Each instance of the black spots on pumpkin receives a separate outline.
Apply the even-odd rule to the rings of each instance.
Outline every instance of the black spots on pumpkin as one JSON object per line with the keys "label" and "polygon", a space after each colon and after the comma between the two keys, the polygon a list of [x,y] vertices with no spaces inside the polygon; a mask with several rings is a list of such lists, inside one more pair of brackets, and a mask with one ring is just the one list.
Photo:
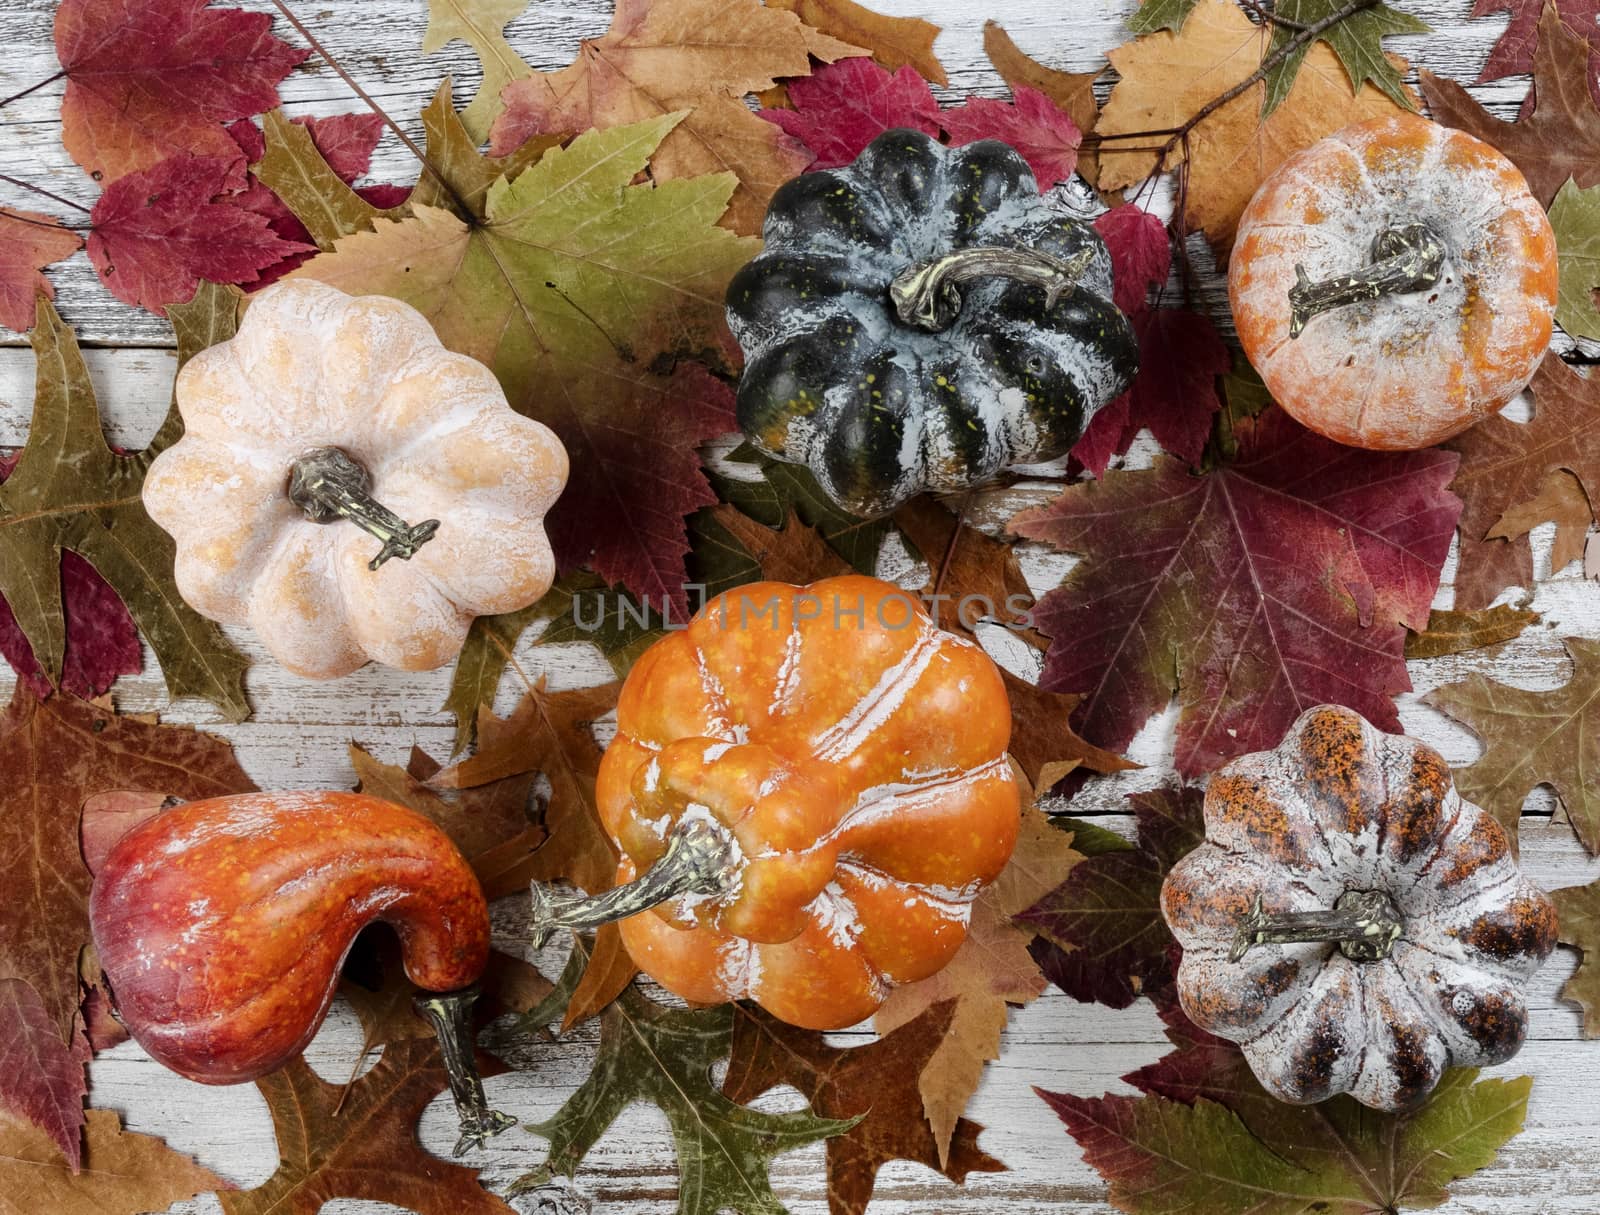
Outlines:
{"label": "black spots on pumpkin", "polygon": [[1482,1063],[1496,1063],[1508,1059],[1520,1049],[1526,1033],[1527,1023],[1526,1009],[1521,999],[1507,989],[1474,990],[1447,984],[1439,989],[1438,996],[1441,1008],[1482,1051]]}
{"label": "black spots on pumpkin", "polygon": [[825,405],[824,393],[840,379],[840,369],[854,366],[865,352],[867,340],[859,323],[846,316],[832,316],[809,332],[770,348],[746,365],[737,393],[737,417],[740,428],[765,450],[784,458],[799,459],[801,454],[789,452],[791,426],[796,422],[813,418]]}
{"label": "black spots on pumpkin", "polygon": [[822,453],[824,479],[840,502],[856,514],[871,516],[891,510],[914,491],[916,483],[909,474],[916,470],[920,441],[908,445],[907,426],[921,426],[913,406],[915,387],[911,375],[895,362],[892,350],[882,349],[853,366],[853,377],[832,389],[829,431]]}
{"label": "black spots on pumpkin", "polygon": [[956,221],[956,243],[968,243],[975,228],[1010,199],[1035,195],[1038,191],[1035,179],[1022,157],[1006,144],[992,140],[983,140],[960,148],[950,154],[951,195]]}
{"label": "black spots on pumpkin", "polygon": [[1387,825],[1386,840],[1402,863],[1408,863],[1432,848],[1449,825],[1443,815],[1443,805],[1453,783],[1450,769],[1441,756],[1430,748],[1419,745],[1412,754],[1409,770],[1396,786],[1392,786],[1389,802],[1382,813]]}
{"label": "black spots on pumpkin", "polygon": [[1311,1103],[1323,1100],[1332,1094],[1335,1070],[1347,1053],[1347,1044],[1340,1027],[1341,1012],[1337,1006],[1330,1008],[1325,1002],[1314,1014],[1307,1033],[1296,1041],[1289,1057],[1285,1078],[1288,1087],[1298,1101]]}
{"label": "black spots on pumpkin", "polygon": [[893,227],[876,208],[869,206],[849,181],[834,172],[820,171],[800,175],[779,188],[768,208],[764,234],[770,245],[780,236],[812,246],[831,237],[843,242],[874,248],[887,248],[895,238]]}
{"label": "black spots on pumpkin", "polygon": [[[935,139],[921,132],[907,129],[895,129],[878,136],[860,155],[854,164],[855,172],[863,176],[880,194],[894,223],[926,223],[930,204],[943,170],[944,149]],[[892,238],[887,234],[879,243],[889,245]]]}
{"label": "black spots on pumpkin", "polygon": [[1434,1038],[1425,1029],[1387,1008],[1383,1025],[1390,1039],[1390,1047],[1385,1053],[1385,1060],[1395,1079],[1394,1104],[1403,1107],[1410,1107],[1421,1101],[1435,1087],[1442,1072],[1441,1062],[1429,1048]]}
{"label": "black spots on pumpkin", "polygon": [[778,251],[744,265],[731,280],[726,297],[728,307],[740,328],[742,340],[747,330],[752,340],[767,342],[795,324],[796,318],[816,311],[818,303],[861,288],[862,269],[841,258],[813,253],[799,254]]}
{"label": "black spots on pumpkin", "polygon": [[1481,953],[1502,962],[1515,962],[1528,958],[1544,958],[1553,950],[1557,935],[1557,919],[1553,902],[1540,891],[1523,891],[1505,905],[1486,912],[1457,934],[1464,944]]}
{"label": "black spots on pumpkin", "polygon": [[1380,803],[1378,774],[1367,754],[1361,719],[1352,712],[1330,708],[1312,715],[1298,731],[1305,786],[1319,817],[1326,827],[1353,835],[1359,834],[1369,826]]}

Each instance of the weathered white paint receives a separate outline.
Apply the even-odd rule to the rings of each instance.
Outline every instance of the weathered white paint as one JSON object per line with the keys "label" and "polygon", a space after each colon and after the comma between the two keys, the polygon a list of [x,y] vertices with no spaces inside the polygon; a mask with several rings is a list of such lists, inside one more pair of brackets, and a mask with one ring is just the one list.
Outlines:
{"label": "weathered white paint", "polygon": [[[1104,1215],[1102,1184],[1031,1091],[1033,1085],[1088,1094],[1126,1090],[1117,1077],[1163,1053],[1160,1025],[1147,1004],[1118,1013],[1051,994],[1013,1015],[1001,1059],[990,1067],[969,1113],[988,1127],[982,1143],[1012,1167],[956,1190],[922,1167],[897,1162],[882,1170],[874,1210],[887,1215],[999,1211]],[[310,683],[282,672],[245,633],[234,637],[257,662],[246,678],[255,718],[230,727],[203,703],[168,706],[156,666],[116,687],[118,707],[205,726],[233,740],[244,767],[266,788],[341,787],[353,782],[344,744],[358,738],[384,759],[401,760],[414,741],[438,755],[449,749],[450,723],[441,712],[449,671],[410,675],[370,668],[331,684]],[[1556,997],[1575,960],[1563,951],[1535,983],[1530,1044],[1504,1073],[1536,1076],[1527,1131],[1508,1147],[1497,1166],[1456,1186],[1445,1215],[1576,1215],[1600,1210],[1600,1045],[1580,1042],[1576,1012]],[[268,1177],[277,1159],[265,1106],[252,1088],[210,1089],[175,1078],[130,1045],[108,1052],[91,1066],[94,1103],[121,1111],[132,1128],[160,1135],[242,1186]],[[90,346],[88,358],[111,441],[134,448],[154,430],[168,399],[173,364],[166,324],[115,301],[97,285],[82,255],[51,271],[62,311]],[[976,9],[956,0],[874,0],[884,12],[927,15],[947,26],[938,45],[956,92],[1004,92],[981,52],[982,18],[1001,20],[1023,48],[1056,67],[1086,71],[1125,36],[1120,21],[1134,0],[992,0]],[[459,42],[433,58],[417,53],[426,19],[422,0],[296,0],[297,12],[385,106],[417,133],[416,115],[446,70],[455,75],[462,101],[478,75],[471,53]],[[1417,695],[1475,670],[1529,688],[1556,687],[1568,676],[1560,635],[1600,636],[1600,588],[1581,580],[1575,566],[1538,586],[1533,601],[1546,623],[1498,650],[1410,665],[1416,691],[1400,699],[1405,728],[1462,764],[1479,753],[1471,734],[1419,702]],[[518,1201],[526,1212],[586,1210],[665,1215],[676,1206],[670,1137],[658,1111],[635,1106],[592,1153],[574,1185]],[[96,191],[59,146],[59,82],[0,112],[0,169],[90,205]],[[562,1043],[501,1044],[521,1070],[488,1082],[495,1102],[529,1121],[551,1114],[585,1075],[596,1037],[591,1025]],[[1439,73],[1471,81],[1503,25],[1501,18],[1467,22],[1468,0],[1399,0],[1442,31],[1428,40],[1394,39],[1393,46]],[[512,43],[538,68],[556,68],[608,23],[607,0],[546,0],[511,25]],[[52,73],[52,0],[9,0],[0,13],[0,96]],[[1550,888],[1600,877],[1543,791],[1534,793],[1522,829],[1524,864]],[[1142,730],[1131,753],[1148,767],[1091,784],[1072,807],[1127,833],[1122,795],[1160,783],[1170,771],[1172,712]],[[32,354],[16,335],[0,334],[0,447],[22,443],[32,400]],[[600,682],[610,671],[585,645],[537,648],[525,641],[516,653],[519,668],[560,688]],[[778,1159],[776,1188],[796,1215],[820,1215],[826,1208],[819,1146]],[[358,106],[332,72],[312,61],[283,89],[291,112],[334,113]],[[348,1075],[360,1040],[354,1017],[340,1004],[309,1052],[315,1066],[332,1080]],[[540,1141],[515,1131],[491,1143],[485,1180],[502,1185],[541,1161]],[[1029,546],[1023,550],[1025,571],[1037,591],[1056,585],[1073,560]],[[422,1120],[423,1143],[443,1155],[455,1138],[447,1099],[441,1097]],[[981,502],[974,514],[990,524],[1051,490],[1024,486]],[[375,159],[374,180],[411,180],[416,170],[391,138]],[[1515,111],[1525,85],[1511,80],[1473,90],[1505,117]],[[519,950],[519,908],[497,910],[501,946]],[[1200,304],[1223,319],[1221,280],[1204,272]],[[0,203],[50,211],[53,205],[0,182]],[[342,1201],[325,1208],[332,1215],[369,1215],[394,1208]],[[1536,570],[1548,577],[1549,527],[1536,531]],[[519,690],[514,674],[502,686],[499,709],[508,711]],[[187,1215],[219,1209],[205,1198],[173,1208]],[[537,960],[552,974],[562,959],[554,947]],[[246,7],[270,11],[266,0],[239,0]],[[1149,459],[1144,444],[1129,459]]]}

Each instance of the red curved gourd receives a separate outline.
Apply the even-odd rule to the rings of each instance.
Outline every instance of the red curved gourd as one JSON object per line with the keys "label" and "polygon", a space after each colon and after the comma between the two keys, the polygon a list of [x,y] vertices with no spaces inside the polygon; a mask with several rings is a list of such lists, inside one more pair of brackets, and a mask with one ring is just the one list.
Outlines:
{"label": "red curved gourd", "polygon": [[89,905],[93,940],[120,1014],[133,1037],[156,1060],[190,1079],[214,1085],[250,1081],[288,1062],[310,1042],[328,1012],[345,956],[361,929],[378,920],[392,925],[401,939],[406,975],[427,992],[451,992],[470,986],[486,967],[490,929],[487,905],[476,877],[448,837],[434,823],[404,807],[356,793],[250,793],[188,803],[144,821],[116,842],[96,876]]}

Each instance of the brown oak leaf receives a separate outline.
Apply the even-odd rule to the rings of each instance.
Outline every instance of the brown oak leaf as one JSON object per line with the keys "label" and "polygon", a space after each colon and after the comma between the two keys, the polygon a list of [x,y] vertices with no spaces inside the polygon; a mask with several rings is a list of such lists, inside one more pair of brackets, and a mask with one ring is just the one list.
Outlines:
{"label": "brown oak leaf", "polygon": [[711,509],[711,516],[738,541],[758,564],[762,575],[770,580],[798,585],[851,572],[849,565],[828,546],[817,530],[802,523],[792,506],[788,508],[787,520],[782,529],[775,530],[753,520],[732,506],[720,503]]}
{"label": "brown oak leaf", "polygon": [[[767,7],[794,13],[808,26],[831,38],[870,52],[873,59],[892,71],[909,65],[922,77],[940,85],[949,84],[946,72],[932,49],[941,27],[919,17],[896,17],[875,12],[849,0],[767,0]],[[826,58],[813,50],[812,54],[819,58]]]}
{"label": "brown oak leaf", "polygon": [[974,900],[966,941],[945,969],[927,980],[894,989],[874,1019],[878,1032],[886,1035],[914,1020],[934,1005],[953,1000],[955,1005],[948,1031],[920,1074],[919,1087],[943,1164],[949,1161],[960,1116],[977,1086],[986,1062],[997,1057],[1010,1006],[1029,1003],[1043,991],[1046,982],[1028,950],[1033,931],[1013,923],[1013,918],[1063,881],[1082,856],[1071,847],[1071,834],[1055,827],[1035,805],[1024,810],[1022,830],[1012,859],[996,881]]}
{"label": "brown oak leaf", "polygon": [[557,72],[533,74],[510,83],[501,94],[506,106],[491,130],[491,152],[505,156],[531,136],[614,126],[689,111],[652,157],[652,173],[658,181],[732,170],[739,181],[723,223],[739,233],[758,233],[767,203],[778,186],[804,169],[809,157],[799,143],[751,113],[742,100],[744,94],[773,87],[780,78],[810,74],[809,52],[831,60],[855,51],[839,42],[832,51],[809,40],[799,17],[752,0],[619,0],[608,34],[582,44],[576,62]]}
{"label": "brown oak leaf", "polygon": [[209,1191],[229,1191],[229,1183],[152,1137],[125,1131],[113,1110],[90,1110],[87,1115],[86,1138],[82,1170],[74,1173],[45,1132],[29,1124],[0,1116],[0,1215],[140,1215],[144,1212],[165,1210],[175,1202]]}
{"label": "brown oak leaf", "polygon": [[[320,1079],[300,1057],[256,1082],[273,1118],[280,1158],[276,1172],[263,1184],[248,1191],[229,1191],[219,1195],[224,1215],[316,1215],[326,1203],[340,1197],[392,1203],[422,1215],[514,1215],[511,1207],[479,1186],[478,1170],[447,1162],[420,1147],[414,1132],[423,1110],[448,1084],[435,1041],[420,1039],[389,1044],[374,1067],[347,1089]],[[486,1077],[506,1070],[490,1056],[479,1054],[479,1068]]]}
{"label": "brown oak leaf", "polygon": [[1595,786],[1592,774],[1600,769],[1600,641],[1570,637],[1562,639],[1574,666],[1569,681],[1555,690],[1533,691],[1507,686],[1478,673],[1429,693],[1424,700],[1465,724],[1484,741],[1484,754],[1473,764],[1454,773],[1459,794],[1495,815],[1515,843],[1523,801],[1536,784],[1550,785],[1562,803],[1580,840],[1591,853],[1600,853],[1600,787]]}
{"label": "brown oak leaf", "polygon": [[1534,527],[1546,522],[1554,522],[1556,526],[1551,552],[1551,574],[1556,573],[1583,557],[1587,534],[1594,518],[1594,512],[1582,484],[1574,474],[1564,468],[1549,470],[1533,497],[1508,508],[1486,535],[1486,539],[1516,540],[1527,535]]}
{"label": "brown oak leaf", "polygon": [[807,1098],[815,1115],[835,1119],[860,1118],[851,1128],[826,1140],[827,1197],[830,1215],[862,1215],[868,1208],[879,1167],[893,1160],[910,1160],[936,1170],[960,1185],[971,1172],[1003,1172],[1006,1166],[976,1145],[982,1126],[964,1118],[958,1119],[946,1150],[940,1150],[924,1109],[918,1081],[945,1040],[958,1008],[954,999],[931,1006],[908,1023],[868,1045],[850,1049],[831,1047],[822,1034],[785,1024],[760,1009],[742,1004],[734,1008],[732,1051],[722,1092],[741,1106],[781,1083],[791,1085]]}
{"label": "brown oak leaf", "polygon": [[0,325],[18,332],[27,331],[35,321],[35,299],[38,294],[54,299],[54,288],[41,272],[45,266],[68,257],[83,245],[78,234],[62,226],[55,217],[35,212],[6,209],[0,211]]}
{"label": "brown oak leaf", "polygon": [[1437,657],[1465,652],[1498,644],[1516,638],[1529,626],[1539,621],[1539,614],[1507,604],[1479,610],[1431,610],[1426,629],[1408,634],[1405,646],[1405,656],[1408,660]]}
{"label": "brown oak leaf", "polygon": [[1578,968],[1562,988],[1561,998],[1579,1006],[1583,1016],[1583,1035],[1587,1038],[1600,1038],[1600,882],[1592,882],[1587,885],[1563,888],[1551,892],[1557,907],[1560,942],[1579,950],[1581,957]]}
{"label": "brown oak leaf", "polygon": [[1547,4],[1539,23],[1539,46],[1533,57],[1533,108],[1511,124],[1489,114],[1459,83],[1421,71],[1421,89],[1435,121],[1466,131],[1498,148],[1523,172],[1533,193],[1548,208],[1563,184],[1571,177],[1582,188],[1600,183],[1600,110],[1588,86],[1589,43],[1564,25],[1553,3]]}
{"label": "brown oak leaf", "polygon": [[[1531,549],[1524,529],[1499,526],[1508,512],[1537,499],[1546,491],[1546,477],[1560,468],[1574,474],[1589,500],[1600,487],[1600,383],[1579,374],[1553,353],[1545,358],[1530,383],[1534,415],[1524,424],[1499,415],[1492,416],[1447,444],[1461,454],[1461,464],[1450,487],[1465,502],[1460,522],[1460,559],[1454,582],[1457,608],[1487,607],[1505,587],[1532,585]],[[1543,521],[1522,510],[1514,521],[1531,525]],[[1568,518],[1567,513],[1552,511],[1543,518]]]}
{"label": "brown oak leaf", "polygon": [[[1118,145],[1160,148],[1168,136],[1146,134],[1177,129],[1258,69],[1271,44],[1271,28],[1253,24],[1234,0],[1200,0],[1176,34],[1166,30],[1140,37],[1108,53],[1120,76],[1098,122],[1101,190],[1112,190],[1140,184],[1154,171],[1175,169],[1185,158],[1181,142],[1163,160],[1159,152],[1120,150]],[[1349,77],[1331,47],[1319,41],[1309,49],[1286,98],[1264,120],[1261,115],[1266,83],[1256,83],[1200,121],[1189,134],[1185,221],[1190,229],[1202,229],[1218,250],[1230,248],[1240,213],[1262,180],[1291,155],[1350,123],[1402,112],[1393,100],[1374,87],[1354,93]],[[1403,75],[1408,65],[1396,56],[1387,59]]]}
{"label": "brown oak leaf", "polygon": [[188,801],[253,789],[226,742],[192,729],[162,726],[116,715],[99,706],[59,695],[41,703],[23,690],[0,720],[0,823],[0,868],[17,890],[28,890],[28,897],[7,899],[0,907],[0,979],[21,979],[37,990],[62,1041],[70,1041],[80,1000],[79,954],[88,939],[87,901],[91,880],[80,849],[79,818],[83,802],[92,794],[129,787],[166,790]]}

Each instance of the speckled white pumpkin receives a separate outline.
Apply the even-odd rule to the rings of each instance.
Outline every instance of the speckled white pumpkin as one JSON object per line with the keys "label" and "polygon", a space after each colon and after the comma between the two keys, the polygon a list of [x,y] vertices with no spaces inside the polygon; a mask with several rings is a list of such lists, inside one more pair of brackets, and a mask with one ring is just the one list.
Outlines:
{"label": "speckled white pumpkin", "polygon": [[[255,295],[235,337],[197,354],[179,374],[175,391],[187,433],[153,462],[142,494],[147,511],[177,541],[176,582],[185,600],[199,612],[224,624],[248,624],[283,666],[308,678],[334,678],[372,661],[410,671],[439,667],[458,654],[473,617],[521,609],[541,597],[554,579],[554,561],[542,520],[566,483],[568,457],[553,431],[512,411],[493,373],[473,359],[445,350],[421,313],[387,296],[354,297],[312,280],[287,280]],[[372,498],[412,523],[438,518],[438,532],[412,556],[368,568],[381,543],[349,520],[314,523],[287,495],[292,466],[309,450],[336,447],[367,470]]]}

